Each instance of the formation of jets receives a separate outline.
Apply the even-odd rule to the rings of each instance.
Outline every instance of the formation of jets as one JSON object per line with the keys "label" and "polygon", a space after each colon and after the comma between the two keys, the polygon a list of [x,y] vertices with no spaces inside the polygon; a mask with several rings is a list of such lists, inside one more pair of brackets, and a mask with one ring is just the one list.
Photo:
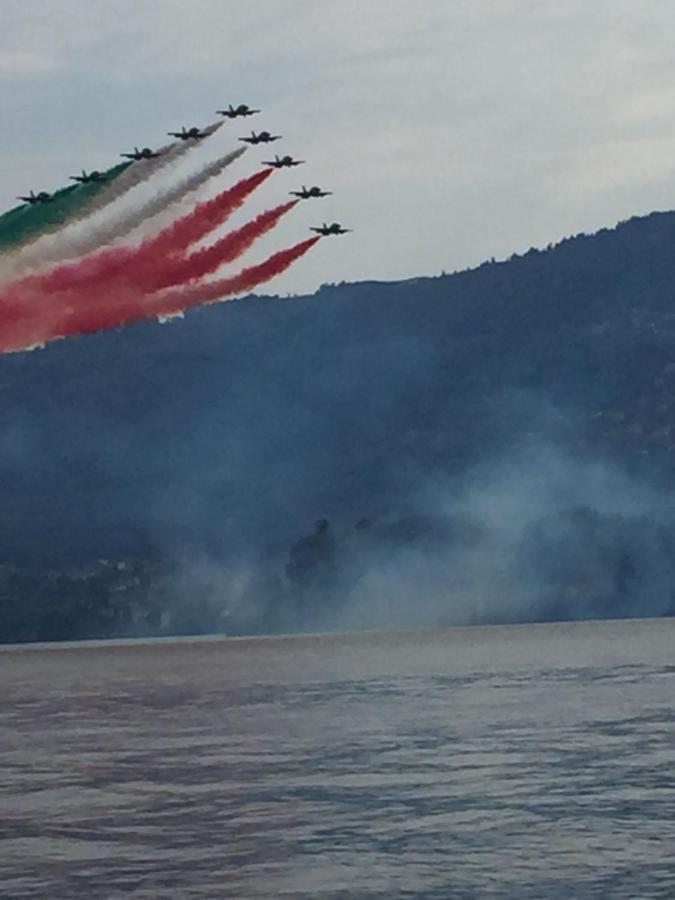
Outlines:
{"label": "formation of jets", "polygon": [[243,137],[239,138],[240,141],[255,145],[262,143],[269,143],[281,139],[282,135],[273,135],[267,131],[262,131],[256,134],[253,130],[250,137]]}
{"label": "formation of jets", "polygon": [[43,191],[36,194],[32,189],[28,196],[20,196],[16,198],[27,204],[34,205],[42,203],[53,202],[53,197],[48,192]]}
{"label": "formation of jets", "polygon": [[[260,113],[261,109],[254,109],[246,104],[234,105],[230,103],[226,109],[216,110],[217,114],[229,119],[244,118]],[[252,130],[250,136],[238,138],[240,141],[253,145],[270,143],[281,139],[282,135],[275,135],[267,131],[256,132]],[[333,192],[323,190],[317,186],[307,187],[303,185],[301,190],[289,191],[291,195],[304,200],[329,196]],[[181,141],[198,140],[206,137],[208,133],[196,127],[187,128],[183,125],[180,131],[167,133]],[[291,155],[275,156],[274,160],[263,161],[264,165],[277,169],[294,167],[304,163],[304,160],[296,160]],[[161,155],[147,147],[140,149],[134,146],[134,151],[120,154],[124,158],[134,161],[148,160],[157,158]],[[324,222],[320,227],[312,227],[310,230],[322,236],[342,235],[352,230],[343,227],[337,222],[328,225]],[[88,173],[83,168],[81,175],[69,176],[71,180],[83,184],[103,181],[107,177],[96,169]],[[51,202],[54,198],[48,193],[44,191],[36,193],[32,189],[28,195],[16,198],[27,204],[32,205]]]}
{"label": "formation of jets", "polygon": [[[238,139],[251,145],[270,143],[280,139],[282,135],[274,135],[267,131],[256,132],[252,131],[250,136]],[[297,160],[289,155],[280,156],[276,154],[274,160],[263,161],[264,165],[278,169],[294,167],[303,164],[305,160]],[[311,199],[329,196],[332,192],[322,190],[318,185],[307,188],[304,184],[300,191],[289,191],[291,195],[301,199]],[[240,116],[244,117],[260,112],[251,108],[244,104],[236,107],[230,104],[227,110],[217,110],[218,114],[234,119]],[[352,230],[342,227],[339,223],[335,222],[329,225],[325,223],[320,227],[313,227],[309,229],[322,236],[342,235]]]}
{"label": "formation of jets", "polygon": [[241,104],[236,107],[235,108],[231,103],[226,110],[216,110],[217,114],[233,119],[239,117],[247,117],[258,113],[262,110],[256,109],[251,109],[247,104]]}
{"label": "formation of jets", "polygon": [[88,174],[83,168],[81,175],[75,176],[69,176],[69,179],[84,184],[104,181],[107,177],[95,169]]}

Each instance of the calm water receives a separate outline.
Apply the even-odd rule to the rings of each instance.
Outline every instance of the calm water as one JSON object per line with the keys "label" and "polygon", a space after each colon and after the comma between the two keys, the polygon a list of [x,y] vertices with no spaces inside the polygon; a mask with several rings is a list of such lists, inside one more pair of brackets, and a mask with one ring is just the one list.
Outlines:
{"label": "calm water", "polygon": [[675,898],[675,624],[674,620],[552,626],[462,629],[437,633],[123,643],[0,650],[0,896],[11,898],[399,898]]}

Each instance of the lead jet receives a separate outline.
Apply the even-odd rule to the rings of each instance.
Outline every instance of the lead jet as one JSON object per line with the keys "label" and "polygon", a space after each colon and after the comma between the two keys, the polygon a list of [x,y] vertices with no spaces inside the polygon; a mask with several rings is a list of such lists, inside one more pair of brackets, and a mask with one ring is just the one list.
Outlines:
{"label": "lead jet", "polygon": [[69,176],[70,180],[73,180],[82,184],[85,184],[99,182],[106,180],[106,176],[96,170],[94,170],[88,173],[83,169],[81,175],[75,176]]}
{"label": "lead jet", "polygon": [[292,191],[288,193],[301,199],[321,198],[333,194],[330,192],[321,190],[319,187],[315,186],[308,188],[303,185],[301,191]]}
{"label": "lead jet", "polygon": [[34,205],[42,203],[53,202],[54,199],[52,195],[44,191],[40,192],[37,195],[32,189],[28,196],[20,196],[16,198],[27,204]]}
{"label": "lead jet", "polygon": [[150,148],[146,147],[140,150],[136,146],[133,153],[121,153],[120,156],[134,161],[147,160],[160,157],[160,153],[153,152]]}
{"label": "lead jet", "polygon": [[300,160],[295,160],[292,156],[288,155],[281,157],[281,158],[276,154],[274,161],[263,161],[263,164],[275,168],[280,169],[286,167],[293,167],[304,163],[306,161]]}
{"label": "lead jet", "polygon": [[330,225],[324,224],[320,227],[313,227],[309,229],[323,236],[340,235],[350,232],[353,229],[344,229],[339,223],[335,222]]}
{"label": "lead jet", "polygon": [[187,140],[194,139],[198,140],[207,137],[207,134],[196,127],[192,127],[188,129],[184,126],[183,126],[180,132],[169,132],[168,135],[183,140]]}
{"label": "lead jet", "polygon": [[281,139],[282,136],[278,135],[273,135],[266,130],[256,134],[253,130],[250,137],[243,137],[239,138],[240,141],[255,145],[262,143],[269,143]]}
{"label": "lead jet", "polygon": [[216,111],[218,114],[226,117],[232,119],[239,117],[246,117],[262,112],[258,109],[251,109],[247,104],[241,104],[236,107],[235,108],[231,103],[226,110],[220,110]]}

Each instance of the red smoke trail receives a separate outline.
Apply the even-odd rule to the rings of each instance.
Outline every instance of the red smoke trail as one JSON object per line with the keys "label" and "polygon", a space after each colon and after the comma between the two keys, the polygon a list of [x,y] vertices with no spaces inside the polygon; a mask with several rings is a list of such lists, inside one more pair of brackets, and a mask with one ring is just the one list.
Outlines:
{"label": "red smoke trail", "polygon": [[289,248],[277,252],[261,263],[247,268],[235,275],[214,281],[175,289],[152,297],[143,304],[144,310],[155,316],[168,316],[180,313],[191,307],[215,302],[231,295],[249,291],[283,272],[294,262],[302,256],[321,239],[319,235],[307,239]]}
{"label": "red smoke trail", "polygon": [[145,318],[169,316],[179,314],[193,306],[214,302],[237,293],[248,291],[282,273],[295,261],[307,252],[321,238],[317,236],[305,240],[285,250],[275,253],[262,263],[246,268],[236,275],[212,282],[177,288],[148,297],[130,296],[119,298],[108,306],[102,305],[93,310],[85,302],[68,317],[68,330],[59,334],[78,334],[116,326],[124,322]]}
{"label": "red smoke trail", "polygon": [[222,224],[271,173],[273,169],[263,169],[242,180],[210,200],[197,204],[192,211],[174,222],[153,238],[144,241],[136,247],[107,248],[90,255],[77,262],[61,265],[40,276],[32,276],[10,284],[4,293],[10,293],[35,287],[42,291],[59,292],[88,287],[94,292],[100,282],[116,280],[133,284],[138,278],[142,280],[145,273],[154,271],[165,262],[166,257],[182,251],[191,244],[202,239],[212,230]]}
{"label": "red smoke trail", "polygon": [[153,291],[194,280],[211,273],[221,266],[234,261],[250,248],[255,241],[274,228],[282,217],[300,201],[295,200],[287,202],[260,214],[254,219],[228,234],[210,246],[196,251],[185,258],[168,261],[162,270],[152,273],[152,277],[144,282],[143,286],[146,290]]}
{"label": "red smoke trail", "polygon": [[112,284],[103,289],[94,303],[88,290],[79,289],[50,296],[34,291],[12,294],[6,292],[0,299],[0,352],[24,350],[60,337],[91,332],[142,319],[176,315],[193,306],[215,302],[239,293],[247,292],[283,272],[321,239],[317,236],[303,241],[285,250],[275,253],[262,263],[247,268],[235,275],[209,283],[203,283],[154,294],[148,297],[128,287]]}

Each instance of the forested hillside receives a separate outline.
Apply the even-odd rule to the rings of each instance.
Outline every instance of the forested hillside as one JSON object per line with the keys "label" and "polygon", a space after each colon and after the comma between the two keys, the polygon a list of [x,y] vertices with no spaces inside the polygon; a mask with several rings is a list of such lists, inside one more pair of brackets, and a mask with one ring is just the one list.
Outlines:
{"label": "forested hillside", "polygon": [[0,641],[200,630],[261,631],[295,628],[406,625],[667,613],[675,610],[674,518],[669,494],[675,451],[675,212],[632,219],[614,228],[452,275],[397,282],[326,285],[310,297],[253,297],[194,311],[179,322],[142,324],[0,358],[1,433]]}

